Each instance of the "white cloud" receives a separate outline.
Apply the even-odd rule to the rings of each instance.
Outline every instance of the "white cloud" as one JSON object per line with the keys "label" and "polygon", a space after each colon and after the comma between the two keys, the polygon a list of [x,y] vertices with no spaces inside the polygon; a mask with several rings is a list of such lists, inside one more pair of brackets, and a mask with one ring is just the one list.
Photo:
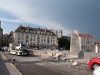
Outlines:
{"label": "white cloud", "polygon": [[65,28],[63,25],[49,17],[49,16],[43,13],[41,13],[40,9],[42,8],[40,7],[41,8],[34,6],[37,5],[33,3],[33,5],[28,5],[30,4],[29,1],[30,0],[23,1],[25,0],[20,1],[20,0],[13,1],[15,0],[2,0],[0,3],[0,5],[1,9],[5,10],[12,15],[13,15],[18,19],[12,20],[14,19],[0,18],[0,19],[4,21],[11,22],[15,22],[19,23],[22,22],[20,23],[25,22],[30,23],[45,27],[51,29],[59,30],[63,30],[64,33],[62,34],[67,35],[71,33],[71,30]]}
{"label": "white cloud", "polygon": [[14,19],[13,21],[13,19],[1,18],[0,19],[0,20],[10,22],[17,22],[15,23],[25,22],[23,21],[18,19]]}

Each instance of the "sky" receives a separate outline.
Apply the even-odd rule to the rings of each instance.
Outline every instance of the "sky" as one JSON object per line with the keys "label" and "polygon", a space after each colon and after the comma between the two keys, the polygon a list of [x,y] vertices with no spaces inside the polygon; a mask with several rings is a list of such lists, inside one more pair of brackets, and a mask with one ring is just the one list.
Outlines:
{"label": "sky", "polygon": [[66,36],[71,36],[71,34],[75,31],[73,30],[78,30],[80,33],[85,34],[92,34],[96,40],[100,40],[100,7],[100,0],[0,0],[0,15],[1,27],[2,27],[4,32],[2,33],[9,33],[10,31],[14,31],[19,25],[28,26],[35,28],[37,28],[39,27],[43,29],[45,28],[50,29],[57,30],[63,30],[63,35]]}

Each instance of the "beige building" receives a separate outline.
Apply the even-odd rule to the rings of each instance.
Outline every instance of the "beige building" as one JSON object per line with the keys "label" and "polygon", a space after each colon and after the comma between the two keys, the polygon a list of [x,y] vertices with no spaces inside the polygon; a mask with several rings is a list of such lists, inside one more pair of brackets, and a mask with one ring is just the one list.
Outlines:
{"label": "beige building", "polygon": [[93,35],[89,34],[82,34],[77,31],[79,30],[75,30],[73,34],[72,33],[71,38],[70,51],[73,52],[81,52],[79,51],[88,52],[95,52],[95,39]]}
{"label": "beige building", "polygon": [[17,43],[25,44],[31,46],[35,48],[50,48],[48,49],[53,48],[58,48],[57,39],[57,34],[56,36],[51,28],[51,30],[47,30],[47,28],[43,29],[37,28],[33,28],[29,26],[27,27],[21,25],[13,32],[12,41],[12,42]]}
{"label": "beige building", "polygon": [[95,51],[96,53],[100,53],[100,40],[98,41],[96,41],[95,46]]}
{"label": "beige building", "polygon": [[1,20],[0,22],[0,46],[2,46],[2,41],[3,33],[3,29],[1,27]]}

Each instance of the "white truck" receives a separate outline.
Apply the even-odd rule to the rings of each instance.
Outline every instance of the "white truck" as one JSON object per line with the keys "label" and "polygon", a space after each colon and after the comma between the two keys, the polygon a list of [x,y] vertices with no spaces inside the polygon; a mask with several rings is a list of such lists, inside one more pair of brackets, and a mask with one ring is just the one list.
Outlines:
{"label": "white truck", "polygon": [[26,45],[18,44],[12,43],[10,44],[9,45],[9,54],[13,54],[18,56],[21,55],[29,55],[34,53],[28,50],[27,49]]}
{"label": "white truck", "polygon": [[18,50],[27,50],[27,49],[26,45],[20,44],[16,46],[15,49]]}

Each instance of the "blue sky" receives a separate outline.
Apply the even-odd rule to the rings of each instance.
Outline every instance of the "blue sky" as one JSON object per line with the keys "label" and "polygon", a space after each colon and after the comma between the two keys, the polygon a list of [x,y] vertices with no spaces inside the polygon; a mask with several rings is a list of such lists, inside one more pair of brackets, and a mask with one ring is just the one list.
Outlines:
{"label": "blue sky", "polygon": [[28,26],[37,28],[37,27],[50,29],[59,30],[63,30],[63,35],[69,36],[74,32],[72,31],[77,30],[81,33],[86,34],[86,33],[93,34],[95,38],[95,39],[99,40],[100,38],[100,5],[100,0],[0,0],[0,19],[3,30],[4,28],[4,33],[10,33],[8,32],[13,31],[21,24],[25,26]]}

